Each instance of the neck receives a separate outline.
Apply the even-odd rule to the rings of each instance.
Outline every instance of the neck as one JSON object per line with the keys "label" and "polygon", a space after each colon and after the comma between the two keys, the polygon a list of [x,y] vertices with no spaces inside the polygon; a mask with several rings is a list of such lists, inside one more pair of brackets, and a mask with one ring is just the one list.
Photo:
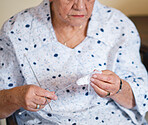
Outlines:
{"label": "neck", "polygon": [[52,24],[55,31],[56,36],[59,42],[71,48],[73,48],[83,41],[86,36],[86,34],[88,22],[84,23],[83,21],[81,25],[76,25],[78,26],[71,25],[63,21],[56,16],[56,12],[55,14],[52,5],[51,7],[51,14]]}
{"label": "neck", "polygon": [[69,34],[72,34],[78,31],[79,30],[80,30],[84,33],[82,34],[85,34],[86,26],[87,28],[87,24],[88,23],[77,26],[75,26],[65,23],[60,20],[59,20],[55,17],[53,16],[52,20],[52,24],[55,31],[58,31],[64,35],[69,36],[71,35]]}
{"label": "neck", "polygon": [[81,31],[82,29],[84,33],[86,29],[87,28],[88,22],[84,23],[83,21],[82,24],[78,25],[74,26],[76,25],[71,25],[58,18],[55,12],[54,11],[52,4],[51,2],[51,14],[52,24],[55,31],[59,31],[64,35],[68,35],[68,37],[70,33],[71,34],[81,29]]}

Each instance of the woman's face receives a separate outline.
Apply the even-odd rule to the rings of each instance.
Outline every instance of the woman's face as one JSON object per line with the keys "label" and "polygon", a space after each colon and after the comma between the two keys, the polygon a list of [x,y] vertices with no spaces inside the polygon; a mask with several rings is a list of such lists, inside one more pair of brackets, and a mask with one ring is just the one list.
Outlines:
{"label": "woman's face", "polygon": [[59,20],[65,23],[67,23],[73,26],[78,26],[82,25],[82,24],[87,22],[91,15],[93,8],[95,0],[52,0],[53,2],[52,6],[52,10],[54,14],[55,17]]}

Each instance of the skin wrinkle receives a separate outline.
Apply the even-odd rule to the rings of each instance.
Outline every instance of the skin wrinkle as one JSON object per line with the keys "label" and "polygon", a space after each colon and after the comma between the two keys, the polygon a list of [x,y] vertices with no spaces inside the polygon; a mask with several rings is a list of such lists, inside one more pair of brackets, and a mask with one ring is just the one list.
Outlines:
{"label": "skin wrinkle", "polygon": [[[3,116],[2,118],[8,117],[8,116],[7,112],[1,112],[6,109],[9,110],[13,110],[11,108],[13,107],[11,107],[13,103],[14,105],[14,106],[17,110],[18,108],[18,106],[14,99],[14,97],[12,97],[11,93],[9,91],[10,90],[1,90],[0,93],[0,95],[4,95],[5,96],[0,96],[1,100],[2,98],[2,103],[5,103],[3,104],[7,103],[7,107],[2,107],[2,109],[0,109],[1,113],[0,111],[0,116]],[[13,112],[12,112],[8,115],[10,116]],[[10,93],[8,94],[7,95],[8,92]],[[13,101],[12,102],[12,100],[13,100]],[[0,118],[1,118],[2,117],[0,117]]]}
{"label": "skin wrinkle", "polygon": [[[51,5],[52,11],[51,16],[52,14],[52,19],[53,25],[56,35],[57,38],[60,43],[65,44],[66,41],[66,46],[73,48],[80,44],[85,38],[86,37],[88,22],[88,20],[91,15],[93,7],[94,1],[95,0],[92,0],[91,5],[90,2],[82,1],[81,0],[74,3],[76,1],[69,1],[68,5],[63,2],[62,0],[57,0],[59,1],[53,1]],[[80,18],[73,17],[73,15],[84,15],[84,17]],[[79,27],[82,26],[82,27],[80,30]],[[82,8],[81,6],[86,6]],[[75,4],[78,4],[76,7]],[[80,35],[77,35],[78,34]],[[73,42],[74,41],[76,42]]]}
{"label": "skin wrinkle", "polygon": [[[54,15],[58,15],[57,14],[57,12],[61,14],[60,15],[60,16],[57,18],[61,20],[61,22],[68,23],[70,25],[79,25],[79,26],[83,23],[88,21],[88,17],[92,16],[91,15],[94,3],[94,0],[92,0],[91,4],[92,3],[91,5],[90,2],[82,1],[85,2],[86,2],[85,5],[84,4],[83,2],[83,7],[84,5],[85,7],[82,9],[74,10],[77,9],[73,7],[74,5],[72,4],[74,4],[72,0],[69,4],[69,5],[66,4],[65,6],[65,3],[61,0],[57,0],[59,1],[53,1],[52,11],[55,12],[56,12]],[[71,15],[75,15],[76,14],[81,15],[81,14],[85,15],[86,19],[80,19],[82,20],[78,23],[80,24],[76,24],[79,22],[76,20],[75,21],[73,17],[71,21]],[[67,16],[66,20],[64,20],[65,18],[63,17]]]}
{"label": "skin wrinkle", "polygon": [[[126,108],[130,109],[134,107],[135,105],[134,94],[133,96],[132,90],[130,86],[126,81],[122,80],[123,84],[122,88],[122,92],[121,90],[117,95],[116,93],[119,89],[120,84],[120,80],[119,76],[118,76],[113,72],[108,70],[104,70],[103,72],[102,70],[102,74],[94,74],[91,79],[90,79],[92,83],[91,84],[94,89],[99,96],[103,98],[105,98],[108,93],[109,92],[110,92],[110,96],[107,96],[107,98],[111,98],[119,104]],[[94,79],[94,75],[96,75],[95,77]],[[101,80],[101,82],[98,81]],[[111,90],[112,87],[112,92]]]}
{"label": "skin wrinkle", "polygon": [[[128,94],[124,94],[125,96],[125,98],[123,98],[123,102],[126,102],[127,104],[126,108],[127,107],[129,109],[133,108],[136,104],[135,105],[135,100],[132,90],[127,82],[123,82],[123,84],[122,91],[117,94],[116,95],[111,97],[111,98],[117,102],[118,102],[119,99],[120,101],[120,94],[121,96],[124,91],[127,92],[128,92]],[[122,104],[119,105],[122,105],[124,107],[126,106]],[[131,95],[133,96],[128,96]]]}

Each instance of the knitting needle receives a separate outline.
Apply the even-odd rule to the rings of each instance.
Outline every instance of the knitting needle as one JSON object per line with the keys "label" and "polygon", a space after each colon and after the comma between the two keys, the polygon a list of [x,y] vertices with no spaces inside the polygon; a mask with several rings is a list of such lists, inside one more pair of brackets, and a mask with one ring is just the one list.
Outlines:
{"label": "knitting needle", "polygon": [[55,94],[58,94],[60,92],[73,85],[74,84],[69,84],[71,85],[68,85],[64,88],[60,90],[55,92]]}
{"label": "knitting needle", "polygon": [[25,112],[27,111],[25,109],[24,111],[17,113],[20,115],[21,115]]}
{"label": "knitting needle", "polygon": [[[24,57],[25,56],[28,63],[31,69],[36,80],[39,86],[41,87],[41,85],[33,69],[26,55],[24,53]],[[47,97],[45,97],[46,101],[47,101],[48,105],[50,107],[51,111],[52,109],[47,99]]]}

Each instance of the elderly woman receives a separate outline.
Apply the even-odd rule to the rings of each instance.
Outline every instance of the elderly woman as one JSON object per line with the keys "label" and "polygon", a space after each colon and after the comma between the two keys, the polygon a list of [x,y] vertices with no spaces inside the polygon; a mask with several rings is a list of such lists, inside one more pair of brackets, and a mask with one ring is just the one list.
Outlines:
{"label": "elderly woman", "polygon": [[[145,122],[144,116],[148,108],[147,72],[141,62],[139,52],[140,40],[136,29],[132,22],[124,15],[120,12],[112,8],[109,8],[101,4],[96,0],[44,0],[39,6],[25,10],[10,18],[3,26],[0,36],[0,118],[5,118],[15,113],[16,118],[19,125],[45,124],[52,125],[92,125],[104,124],[117,125],[123,125],[144,124]],[[89,74],[88,84],[81,84],[77,84],[76,81],[80,78]],[[96,69],[95,73],[92,71]]]}

